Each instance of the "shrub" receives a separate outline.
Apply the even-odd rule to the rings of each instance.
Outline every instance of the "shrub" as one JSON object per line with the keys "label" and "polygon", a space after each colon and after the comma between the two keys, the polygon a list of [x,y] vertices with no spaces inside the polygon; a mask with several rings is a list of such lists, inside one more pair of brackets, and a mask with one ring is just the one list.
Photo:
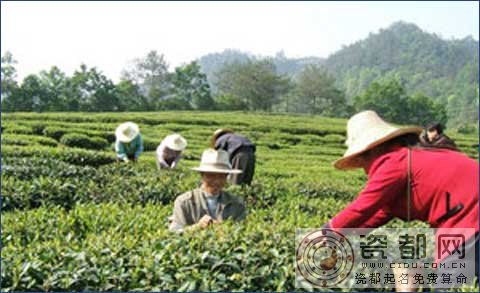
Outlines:
{"label": "shrub", "polygon": [[152,139],[143,137],[144,151],[155,151],[159,144],[159,141],[157,140]]}
{"label": "shrub", "polygon": [[459,127],[458,127],[457,131],[460,133],[465,134],[473,134],[477,132],[477,127],[475,125],[471,124],[464,124]]}
{"label": "shrub", "polygon": [[90,137],[86,135],[78,133],[70,133],[63,135],[60,141],[63,144],[70,147],[76,147],[90,149],[103,149],[108,146],[108,141],[100,137]]}
{"label": "shrub", "polygon": [[92,130],[87,130],[79,128],[69,128],[53,126],[44,127],[43,134],[49,137],[53,138],[57,140],[60,140],[62,136],[68,133],[74,133],[81,134],[89,136],[97,136],[105,139],[110,143],[115,141],[115,135],[113,132],[109,132]]}
{"label": "shrub", "polygon": [[54,208],[42,208],[25,213],[16,211],[3,219],[6,228],[2,232],[2,289],[6,291],[196,291],[290,291],[294,289],[294,267],[291,253],[295,247],[295,218],[288,214],[288,206],[279,206],[277,210],[252,213],[243,223],[235,224],[228,222],[204,231],[182,235],[173,235],[166,231],[166,218],[171,212],[171,208],[156,205],[136,206],[113,204],[92,205],[88,204],[78,206],[69,212]]}
{"label": "shrub", "polygon": [[34,144],[37,144],[47,146],[57,146],[57,141],[51,138],[47,137],[40,136],[26,135],[19,135],[7,134],[2,136],[2,144],[9,145],[15,145],[26,146]]}
{"label": "shrub", "polygon": [[73,148],[51,148],[39,146],[37,147],[4,146],[1,153],[2,157],[30,157],[51,158],[55,158],[61,161],[76,165],[80,165],[99,166],[111,163],[115,161],[114,155],[103,152],[95,151],[96,152],[83,149]]}
{"label": "shrub", "polygon": [[67,131],[66,129],[53,126],[48,126],[43,129],[43,134],[47,136],[55,139],[58,141]]}
{"label": "shrub", "polygon": [[2,133],[25,134],[33,134],[33,131],[31,127],[24,126],[18,125],[9,124],[1,127],[3,127]]}
{"label": "shrub", "polygon": [[[109,164],[115,161],[115,153],[64,146],[49,147],[41,145],[41,140],[54,146],[59,143],[50,136],[37,136],[9,133],[1,135],[7,141],[2,146],[2,256],[1,291],[294,291],[295,228],[319,227],[333,217],[357,195],[368,178],[364,171],[338,172],[330,163],[344,154],[345,120],[308,116],[299,116],[203,112],[163,112],[159,113],[47,113],[10,113],[2,117],[6,127],[26,126],[23,130],[50,134],[61,140],[70,134],[114,140],[114,125],[127,120],[158,126],[141,128],[147,136],[144,140],[145,151],[154,150],[162,138],[174,129],[180,129],[189,142],[188,150],[176,170],[156,170],[152,155],[142,156],[137,164]],[[167,231],[167,218],[172,213],[173,201],[179,194],[199,186],[200,176],[188,168],[197,165],[213,131],[219,127],[231,127],[257,144],[257,163],[252,186],[229,186],[226,190],[243,198],[247,207],[247,217],[244,222],[215,225],[205,230],[175,236]],[[479,155],[473,146],[478,144],[478,136],[454,133],[450,135],[474,157]],[[10,145],[8,141],[36,143],[28,146]]]}

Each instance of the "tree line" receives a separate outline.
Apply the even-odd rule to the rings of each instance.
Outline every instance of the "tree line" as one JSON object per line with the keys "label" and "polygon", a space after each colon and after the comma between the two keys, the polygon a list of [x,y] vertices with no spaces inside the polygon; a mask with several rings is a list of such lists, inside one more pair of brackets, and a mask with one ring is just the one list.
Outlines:
{"label": "tree line", "polygon": [[397,123],[425,124],[433,120],[447,123],[446,107],[423,94],[407,95],[405,88],[400,80],[391,79],[374,82],[360,95],[348,102],[344,91],[337,86],[336,79],[324,66],[314,63],[305,65],[295,76],[280,72],[272,58],[247,58],[226,63],[215,72],[214,82],[209,82],[197,61],[177,67],[173,71],[169,71],[168,64],[163,55],[155,51],[151,51],[143,57],[135,59],[122,73],[120,81],[115,83],[103,74],[99,69],[82,64],[70,77],[55,66],[36,74],[27,75],[20,84],[16,80],[15,61],[11,53],[7,52],[2,58],[1,80],[2,90],[2,111],[46,112],[53,111],[83,111],[87,112],[118,111],[202,110],[231,110],[304,113],[334,117],[347,117],[358,111],[369,109],[377,110],[384,118]]}

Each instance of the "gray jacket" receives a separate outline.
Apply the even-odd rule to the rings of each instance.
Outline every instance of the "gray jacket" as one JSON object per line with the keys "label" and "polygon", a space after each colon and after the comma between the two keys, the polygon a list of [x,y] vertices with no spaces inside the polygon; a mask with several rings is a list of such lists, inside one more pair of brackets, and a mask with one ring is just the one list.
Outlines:
{"label": "gray jacket", "polygon": [[215,215],[211,215],[208,209],[206,197],[203,191],[199,188],[180,195],[175,201],[172,219],[169,228],[172,231],[181,231],[184,227],[198,223],[201,218],[207,214],[220,221],[226,220],[230,218],[235,221],[239,221],[244,219],[246,215],[245,205],[242,199],[236,196],[230,195],[229,193],[223,192],[220,194]]}

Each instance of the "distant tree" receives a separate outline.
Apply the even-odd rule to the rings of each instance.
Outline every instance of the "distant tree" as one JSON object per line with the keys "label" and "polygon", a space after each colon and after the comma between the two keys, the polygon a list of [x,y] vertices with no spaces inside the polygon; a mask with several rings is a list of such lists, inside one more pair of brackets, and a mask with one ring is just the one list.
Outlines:
{"label": "distant tree", "polygon": [[446,106],[440,102],[436,102],[431,98],[427,96],[420,93],[417,93],[407,99],[408,108],[407,112],[407,116],[405,122],[411,124],[425,126],[434,121],[440,122],[445,126],[448,120]]}
{"label": "distant tree", "polygon": [[211,95],[210,88],[205,74],[200,71],[200,67],[197,62],[194,61],[184,66],[176,68],[173,78],[173,95],[175,99],[183,100],[186,103],[190,104],[193,109],[202,110],[211,110],[215,108],[215,103]]}
{"label": "distant tree", "polygon": [[74,102],[70,99],[72,98],[71,93],[69,86],[69,81],[66,75],[58,67],[54,66],[48,71],[41,71],[38,76],[40,83],[41,91],[45,93],[45,97],[44,95],[41,102],[41,107],[38,111],[65,111],[70,110],[69,103]]}
{"label": "distant tree", "polygon": [[73,88],[74,96],[79,102],[79,111],[118,111],[123,110],[120,102],[116,94],[116,89],[114,83],[94,67],[89,69],[88,69],[86,65],[82,64],[79,70],[75,71],[71,79],[71,85]]}
{"label": "distant tree", "polygon": [[193,110],[193,109],[190,103],[186,100],[182,98],[178,98],[174,96],[171,96],[159,102],[158,107],[159,110]]}
{"label": "distant tree", "polygon": [[25,77],[22,82],[20,88],[7,98],[13,105],[12,111],[27,112],[35,111],[40,112],[45,108],[45,104],[47,93],[43,87],[40,80],[37,75],[32,74]]}
{"label": "distant tree", "polygon": [[154,110],[158,108],[159,102],[170,94],[170,76],[168,72],[168,65],[163,55],[154,50],[147,53],[146,57],[135,59],[130,67],[122,72],[122,79],[126,80],[130,80],[139,85],[142,94],[147,97],[148,105],[146,110]]}
{"label": "distant tree", "polygon": [[140,87],[131,80],[121,80],[116,86],[116,93],[119,100],[120,108],[126,111],[143,111],[148,110],[148,103],[147,98],[142,95],[140,91]]}
{"label": "distant tree", "polygon": [[324,69],[317,65],[308,65],[298,74],[297,84],[294,92],[299,104],[298,107],[303,112],[307,112],[313,114],[319,114],[327,116],[339,116],[345,113],[346,105],[345,96],[335,85],[335,78]]}
{"label": "distant tree", "polygon": [[225,65],[217,74],[218,82],[219,95],[233,98],[236,100],[235,104],[240,105],[245,105],[247,110],[254,110],[271,111],[274,104],[279,103],[279,97],[287,91],[288,87],[289,78],[285,76],[277,74],[274,64],[268,60],[250,61],[241,63],[237,62]]}
{"label": "distant tree", "polygon": [[227,64],[236,62],[241,63],[251,60],[256,58],[251,54],[232,49],[226,49],[219,53],[212,53],[205,55],[198,59],[198,64],[200,65],[202,72],[206,74],[211,90],[214,95],[218,94],[218,90],[217,85],[218,84],[217,73]]}
{"label": "distant tree", "polygon": [[229,94],[223,94],[216,96],[215,101],[217,109],[221,110],[230,111],[235,111],[248,109],[248,106],[245,101],[243,101],[240,99],[236,97]]}
{"label": "distant tree", "polygon": [[433,121],[438,121],[445,125],[448,120],[446,106],[440,102],[436,102],[431,98],[421,93],[417,93],[409,97],[405,92],[405,88],[396,80],[390,80],[379,82],[373,82],[363,95],[355,98],[355,107],[356,111],[368,110],[374,110],[387,120],[397,123],[421,125],[424,126]]}
{"label": "distant tree", "polygon": [[374,110],[387,120],[398,123],[406,122],[408,119],[407,115],[408,109],[407,101],[408,97],[403,86],[396,80],[390,80],[383,82],[372,82],[363,95],[355,97],[354,104],[356,111],[369,110]]}
{"label": "distant tree", "polygon": [[8,111],[15,111],[15,105],[13,101],[8,101],[8,96],[11,96],[14,91],[18,89],[18,85],[16,81],[16,70],[15,66],[17,62],[13,57],[13,56],[8,50],[1,58],[1,93],[2,109]]}

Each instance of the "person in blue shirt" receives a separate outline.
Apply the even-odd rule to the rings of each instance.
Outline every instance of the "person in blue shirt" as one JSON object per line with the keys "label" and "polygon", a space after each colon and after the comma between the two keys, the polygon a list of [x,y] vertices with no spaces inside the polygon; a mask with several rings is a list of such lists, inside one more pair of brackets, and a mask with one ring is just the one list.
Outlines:
{"label": "person in blue shirt", "polygon": [[125,122],[118,126],[115,132],[116,139],[115,146],[117,161],[129,162],[131,161],[136,162],[139,156],[144,150],[142,137],[140,133],[138,125],[132,122]]}

